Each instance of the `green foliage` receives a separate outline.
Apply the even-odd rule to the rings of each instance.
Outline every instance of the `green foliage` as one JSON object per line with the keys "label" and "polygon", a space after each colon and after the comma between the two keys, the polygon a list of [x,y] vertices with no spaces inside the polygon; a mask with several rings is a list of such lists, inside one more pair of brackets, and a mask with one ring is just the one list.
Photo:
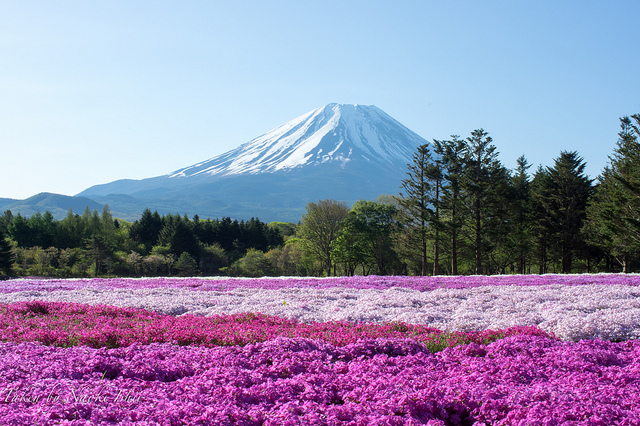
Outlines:
{"label": "green foliage", "polygon": [[224,249],[218,244],[213,244],[204,246],[200,256],[200,271],[205,275],[215,275],[219,274],[221,269],[229,265],[229,258]]}
{"label": "green foliage", "polygon": [[[400,194],[399,201],[401,208],[400,220],[405,228],[405,242],[421,254],[421,275],[427,275],[427,248],[430,229],[438,226],[440,202],[440,193],[442,178],[441,162],[433,160],[429,147],[425,144],[418,147],[412,158],[412,163],[408,164],[407,178],[402,181],[401,187],[404,192]],[[435,244],[439,243],[437,238]]]}
{"label": "green foliage", "polygon": [[506,215],[504,197],[508,183],[508,173],[498,159],[496,148],[492,143],[492,139],[482,128],[473,131],[467,139],[463,165],[464,172],[461,179],[461,188],[466,199],[464,209],[470,219],[467,221],[470,243],[474,256],[474,274],[482,274],[485,269],[486,257],[492,250],[495,239],[504,235],[505,230],[500,228]]}
{"label": "green foliage", "polygon": [[322,267],[309,252],[304,250],[304,244],[303,240],[297,237],[289,237],[282,248],[275,248],[266,253],[267,258],[275,265],[278,271],[278,275],[291,276],[301,276],[320,275],[322,272]]}
{"label": "green foliage", "polygon": [[144,254],[150,253],[152,247],[157,244],[160,233],[163,227],[163,221],[157,211],[153,213],[147,208],[143,213],[140,219],[135,221],[132,225],[129,233],[131,238],[144,246]]}
{"label": "green foliage", "polygon": [[310,253],[320,262],[324,265],[327,276],[331,275],[332,265],[332,258],[331,256],[332,244],[337,237],[341,227],[341,223],[347,216],[349,210],[346,203],[328,199],[318,201],[318,203],[311,202],[307,204],[306,213],[302,218],[301,224],[299,228],[299,232],[304,244],[304,249]]}
{"label": "green foliage", "polygon": [[230,276],[256,277],[269,276],[278,276],[277,269],[265,254],[264,252],[256,249],[249,249],[243,257],[228,267],[222,269]]}
{"label": "green foliage", "polygon": [[11,244],[5,236],[4,232],[0,231],[0,276],[4,275],[7,276],[11,275],[11,272],[14,256]]}
{"label": "green foliage", "polygon": [[198,268],[197,264],[194,258],[190,254],[186,252],[182,252],[173,266],[180,276],[193,276],[197,274]]}
{"label": "green foliage", "polygon": [[531,166],[523,155],[517,159],[517,168],[514,175],[511,178],[511,183],[513,199],[512,200],[511,211],[513,219],[513,226],[510,235],[510,242],[509,246],[517,260],[517,273],[524,274],[531,251],[531,243],[532,227],[531,220],[532,216],[531,211],[531,181],[527,171]]}
{"label": "green foliage", "polygon": [[20,275],[59,276],[96,276],[119,275],[148,276],[179,274],[220,274],[222,268],[239,259],[251,248],[262,251],[281,247],[284,243],[281,230],[285,229],[292,233],[296,225],[282,223],[275,226],[269,226],[255,218],[248,221],[239,221],[226,218],[219,220],[200,220],[196,215],[192,221],[186,216],[172,215],[162,216],[147,209],[140,219],[131,223],[114,218],[106,205],[101,214],[86,207],[82,215],[74,214],[71,208],[63,220],[55,221],[51,213],[35,214],[29,218],[7,212],[0,216],[0,229],[4,229],[15,246],[14,272]]}
{"label": "green foliage", "polygon": [[580,250],[584,248],[585,244],[581,230],[586,214],[586,206],[592,191],[592,182],[584,173],[586,164],[577,152],[571,152],[563,151],[555,161],[554,167],[547,167],[545,173],[541,175],[534,195],[539,206],[542,216],[541,225],[547,237],[550,241],[550,247],[561,259],[563,273],[571,273],[574,256],[581,255]]}
{"label": "green foliage", "polygon": [[389,274],[397,269],[398,259],[392,248],[392,233],[396,231],[397,225],[395,218],[397,210],[393,204],[360,200],[355,203],[345,219],[341,223],[341,228],[336,238],[331,245],[331,254],[334,261],[343,264],[346,273],[352,275],[355,271],[356,266],[360,265],[365,275],[373,270],[378,274],[383,275]]}
{"label": "green foliage", "polygon": [[587,220],[583,230],[588,241],[606,252],[622,267],[623,272],[628,272],[631,266],[640,257],[640,229],[637,222],[640,215],[640,151],[639,135],[640,115],[633,115],[635,125],[629,117],[621,117],[621,129],[616,147],[613,154],[609,158],[609,165],[603,170],[592,198],[587,209]]}

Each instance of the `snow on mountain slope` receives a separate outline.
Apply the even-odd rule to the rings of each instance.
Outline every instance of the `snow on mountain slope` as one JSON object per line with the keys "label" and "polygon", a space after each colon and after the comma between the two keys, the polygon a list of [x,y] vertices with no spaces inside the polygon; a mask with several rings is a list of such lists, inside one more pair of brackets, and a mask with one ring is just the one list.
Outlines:
{"label": "snow on mountain slope", "polygon": [[418,145],[428,142],[376,107],[372,106],[335,104],[319,108],[290,121],[235,149],[200,163],[178,170],[168,175],[172,178],[184,178],[194,176],[224,176],[246,174],[267,173],[330,163],[341,168],[347,167],[347,163],[364,161],[376,166],[386,168],[405,167]]}
{"label": "snow on mountain slope", "polygon": [[359,199],[373,199],[382,194],[396,194],[407,171],[407,166],[418,146],[428,142],[376,107],[359,105],[330,104],[296,118],[237,148],[210,159],[165,175],[139,180],[124,179],[91,187],[78,194],[108,205],[117,217],[136,219],[146,207],[164,214],[177,212],[211,218],[228,216],[239,219],[259,217],[263,220],[299,221],[308,202],[331,198],[352,204]]}

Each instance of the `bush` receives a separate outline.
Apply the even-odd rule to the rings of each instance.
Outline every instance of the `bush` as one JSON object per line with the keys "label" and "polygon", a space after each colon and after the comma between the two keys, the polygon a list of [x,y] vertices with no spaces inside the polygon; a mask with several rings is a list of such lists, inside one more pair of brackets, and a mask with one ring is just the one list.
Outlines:
{"label": "bush", "polygon": [[244,257],[233,263],[231,266],[221,269],[221,271],[225,272],[230,276],[254,277],[269,276],[275,276],[280,275],[277,267],[266,257],[264,252],[254,249],[249,249]]}
{"label": "bush", "polygon": [[197,264],[194,258],[187,252],[183,252],[175,263],[174,268],[177,272],[179,276],[193,276],[197,274],[198,270]]}

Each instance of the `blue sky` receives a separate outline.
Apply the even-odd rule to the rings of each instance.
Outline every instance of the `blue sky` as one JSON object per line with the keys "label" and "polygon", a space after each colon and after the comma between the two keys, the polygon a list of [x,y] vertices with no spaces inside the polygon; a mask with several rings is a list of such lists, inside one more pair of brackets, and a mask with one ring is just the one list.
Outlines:
{"label": "blue sky", "polygon": [[351,1],[347,0],[303,1],[47,1],[0,0],[0,197],[25,198],[43,191],[73,195],[92,185],[124,178],[140,179],[164,174],[221,154],[311,110],[332,102],[376,105],[427,140],[448,138],[453,133],[466,138],[473,129],[484,128],[492,137],[504,164],[511,169],[523,153],[534,167],[551,165],[561,150],[577,150],[587,162],[588,175],[597,177],[616,144],[620,116],[640,113],[640,57],[638,53],[640,4],[636,1]]}

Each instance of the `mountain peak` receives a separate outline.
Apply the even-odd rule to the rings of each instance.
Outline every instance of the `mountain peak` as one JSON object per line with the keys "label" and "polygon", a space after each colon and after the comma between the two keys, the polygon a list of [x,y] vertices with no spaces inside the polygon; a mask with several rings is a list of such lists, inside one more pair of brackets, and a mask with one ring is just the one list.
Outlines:
{"label": "mountain peak", "polygon": [[139,216],[145,208],[157,209],[162,213],[177,212],[204,217],[233,217],[237,219],[256,217],[268,221],[299,221],[308,202],[328,198],[353,203],[360,199],[373,199],[379,195],[397,193],[416,147],[429,143],[375,106],[331,103],[300,116],[224,154],[168,174],[141,180],[120,180],[89,188],[79,194],[109,205],[114,216],[133,219]]}
{"label": "mountain peak", "polygon": [[222,176],[280,172],[308,166],[332,165],[343,169],[349,164],[368,162],[384,168],[395,167],[405,167],[416,147],[427,142],[375,106],[330,103],[294,119],[232,150],[203,162],[175,171],[167,176],[174,178],[184,178],[194,176]]}

